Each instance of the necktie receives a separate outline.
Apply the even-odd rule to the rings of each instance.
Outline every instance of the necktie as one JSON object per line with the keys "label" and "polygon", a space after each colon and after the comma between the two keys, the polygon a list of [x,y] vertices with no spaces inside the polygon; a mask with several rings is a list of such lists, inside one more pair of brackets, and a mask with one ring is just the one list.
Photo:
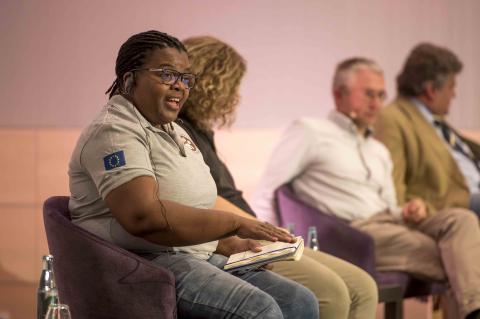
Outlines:
{"label": "necktie", "polygon": [[435,119],[434,122],[435,126],[440,128],[443,136],[447,143],[455,150],[461,153],[470,159],[475,165],[480,172],[480,163],[475,160],[475,156],[467,145],[461,141],[459,137],[445,121],[440,119]]}

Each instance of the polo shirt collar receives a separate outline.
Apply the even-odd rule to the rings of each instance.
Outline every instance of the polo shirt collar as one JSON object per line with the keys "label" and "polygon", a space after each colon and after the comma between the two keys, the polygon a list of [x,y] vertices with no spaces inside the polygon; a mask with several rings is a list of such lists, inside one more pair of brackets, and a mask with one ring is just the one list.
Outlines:
{"label": "polo shirt collar", "polygon": [[138,119],[142,127],[150,129],[152,131],[159,133],[159,132],[163,132],[165,133],[166,131],[156,127],[149,122],[133,104],[127,99],[121,95],[116,95],[112,97],[110,101],[115,104],[121,105],[122,106],[126,106],[129,111],[133,113],[136,118]]}

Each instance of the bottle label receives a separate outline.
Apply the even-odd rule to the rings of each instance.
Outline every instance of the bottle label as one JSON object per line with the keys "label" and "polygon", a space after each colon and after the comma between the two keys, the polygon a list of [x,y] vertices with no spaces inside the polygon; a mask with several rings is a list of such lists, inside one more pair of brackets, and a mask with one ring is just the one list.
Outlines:
{"label": "bottle label", "polygon": [[39,292],[38,300],[37,319],[44,319],[47,313],[48,309],[51,304],[57,304],[58,302],[58,295],[56,291],[57,290],[52,290],[44,292]]}

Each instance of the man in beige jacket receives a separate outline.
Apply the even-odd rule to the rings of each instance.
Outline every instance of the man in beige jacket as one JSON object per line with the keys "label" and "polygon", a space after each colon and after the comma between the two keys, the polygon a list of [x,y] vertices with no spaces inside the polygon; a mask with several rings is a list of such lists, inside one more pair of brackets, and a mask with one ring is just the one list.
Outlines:
{"label": "man in beige jacket", "polygon": [[413,198],[420,197],[426,202],[429,213],[449,207],[459,207],[468,208],[480,214],[480,197],[479,193],[480,177],[479,168],[480,146],[457,133],[444,119],[449,110],[451,100],[455,95],[456,76],[461,71],[462,65],[456,56],[448,50],[429,44],[421,44],[414,48],[407,60],[403,70],[397,79],[399,97],[381,112],[375,128],[376,137],[384,143],[391,152],[394,163],[394,179],[399,205]]}
{"label": "man in beige jacket", "polygon": [[[441,235],[459,224],[450,222],[469,212],[473,215],[468,209],[474,210],[478,215],[480,207],[479,185],[480,181],[479,164],[480,146],[456,133],[444,119],[448,112],[451,100],[455,95],[456,76],[462,70],[462,65],[458,58],[448,49],[425,43],[415,47],[408,57],[403,69],[397,79],[398,97],[393,103],[382,110],[375,126],[375,136],[386,145],[390,152],[394,164],[393,177],[399,205],[415,199],[425,203],[425,210],[419,220],[411,223],[411,227],[420,230],[435,239],[441,238],[438,242],[438,250],[443,263],[446,275],[450,282],[462,315],[468,318],[480,318],[480,269],[477,258],[472,260],[472,256],[478,256],[478,232],[471,228],[471,232],[450,237]],[[412,262],[423,260],[423,256],[418,255]],[[471,222],[478,228],[476,219]],[[458,244],[463,241],[461,252]],[[424,264],[426,270],[430,268]]]}
{"label": "man in beige jacket", "polygon": [[398,204],[392,174],[393,165],[388,149],[371,136],[371,127],[376,121],[385,97],[385,84],[382,70],[374,61],[360,57],[346,60],[338,65],[334,76],[333,89],[335,108],[326,119],[306,118],[295,121],[283,134],[272,155],[256,194],[255,203],[256,213],[262,218],[273,220],[273,190],[284,183],[290,183],[297,197],[311,206],[346,220],[352,226],[371,235],[375,243],[376,267],[378,271],[404,271],[418,278],[442,281],[449,281],[460,309],[455,318],[476,318],[480,305],[480,231],[477,217],[468,210],[461,208],[450,209],[442,213],[429,215],[425,200],[413,197]]}

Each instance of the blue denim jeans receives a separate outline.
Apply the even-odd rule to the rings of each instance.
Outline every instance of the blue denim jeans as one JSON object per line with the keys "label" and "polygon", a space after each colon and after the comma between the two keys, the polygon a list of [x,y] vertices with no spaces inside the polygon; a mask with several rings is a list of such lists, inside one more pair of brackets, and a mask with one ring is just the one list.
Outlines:
{"label": "blue denim jeans", "polygon": [[240,319],[255,318],[287,318],[317,319],[319,317],[318,304],[316,297],[310,290],[290,280],[263,269],[229,273],[222,270],[227,260],[225,256],[215,254],[207,261],[201,260],[189,254],[181,253],[169,253],[157,257],[151,261],[172,271],[176,279],[177,307],[179,318],[236,318]]}

